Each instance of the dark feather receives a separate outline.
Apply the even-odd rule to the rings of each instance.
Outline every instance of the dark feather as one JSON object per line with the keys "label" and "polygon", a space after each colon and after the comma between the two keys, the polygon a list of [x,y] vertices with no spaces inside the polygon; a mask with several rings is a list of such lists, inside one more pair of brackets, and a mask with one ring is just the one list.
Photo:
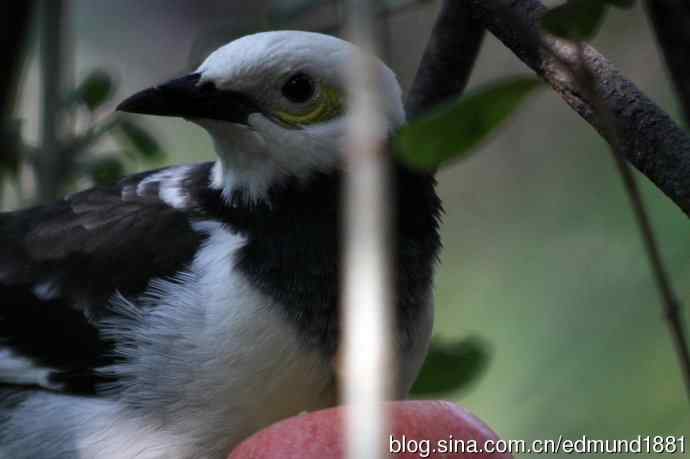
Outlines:
{"label": "dark feather", "polygon": [[[152,279],[173,276],[190,263],[204,236],[192,230],[189,216],[192,209],[174,209],[159,199],[156,186],[152,183],[136,192],[137,184],[154,172],[129,177],[114,187],[92,189],[72,195],[57,203],[0,215],[0,350],[4,346],[41,366],[55,368],[54,381],[65,385],[66,389],[79,392],[92,392],[101,379],[94,373],[94,369],[114,362],[113,344],[102,336],[95,322],[112,314],[109,301],[116,291],[128,297],[142,293]],[[34,289],[43,283],[53,286],[53,291],[48,298],[39,298]],[[209,175],[210,163],[198,166],[191,174]]]}

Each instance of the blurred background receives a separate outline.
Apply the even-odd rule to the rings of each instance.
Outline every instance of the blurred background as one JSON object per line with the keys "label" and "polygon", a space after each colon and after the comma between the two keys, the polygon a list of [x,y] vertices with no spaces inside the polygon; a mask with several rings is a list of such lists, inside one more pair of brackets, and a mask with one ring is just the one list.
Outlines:
{"label": "blurred background", "polygon": [[[599,439],[626,439],[641,435],[687,435],[690,418],[678,365],[628,202],[605,142],[548,88],[532,97],[495,135],[471,156],[440,171],[438,188],[446,209],[443,227],[444,250],[437,278],[435,336],[439,343],[479,346],[485,359],[478,375],[455,390],[434,395],[459,402],[490,425],[504,438],[525,440],[588,436]],[[29,38],[13,118],[24,142],[23,155],[47,150],[45,127],[76,141],[93,134],[94,125],[104,130],[85,144],[76,163],[82,170],[63,184],[65,192],[122,174],[169,164],[212,160],[212,145],[204,132],[183,120],[142,117],[127,118],[127,127],[111,127],[111,113],[116,103],[133,92],[194,69],[210,50],[236,37],[262,29],[295,28],[342,34],[340,2],[293,0],[255,0],[251,2],[212,0],[71,0],[52,10],[35,9],[29,23]],[[679,109],[641,6],[611,12],[593,44],[657,103],[679,120]],[[384,59],[398,74],[405,89],[410,86],[441,2],[429,1],[389,1],[390,11],[379,17]],[[685,305],[690,304],[690,227],[686,216],[643,177],[639,177],[675,287]],[[39,161],[7,170],[1,186],[3,211],[35,203],[41,188],[40,168],[60,167]],[[528,69],[489,34],[483,45],[470,88],[506,76],[530,74]],[[82,98],[51,128],[45,116],[46,75],[63,93]],[[43,51],[55,45],[60,59],[47,66]],[[53,40],[42,40],[40,32],[53,27]]]}

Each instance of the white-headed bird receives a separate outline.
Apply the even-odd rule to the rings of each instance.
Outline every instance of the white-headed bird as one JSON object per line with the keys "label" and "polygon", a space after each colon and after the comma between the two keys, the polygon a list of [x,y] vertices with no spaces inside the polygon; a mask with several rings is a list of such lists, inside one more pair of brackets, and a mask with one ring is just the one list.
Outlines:
{"label": "white-headed bird", "polygon": [[[347,132],[346,74],[356,47],[340,39],[315,33],[285,31],[254,34],[238,39],[212,53],[194,73],[137,93],[120,104],[119,111],[184,118],[204,128],[212,137],[218,161],[170,167],[126,177],[115,185],[81,191],[52,204],[0,215],[0,459],[224,458],[236,443],[278,419],[337,403],[336,356],[340,326],[341,211],[342,151]],[[397,396],[405,397],[426,355],[432,323],[432,277],[440,244],[438,230],[440,207],[432,174],[416,172],[393,162],[394,200],[390,203],[394,232],[395,337],[399,355]],[[384,116],[391,134],[405,122],[401,91],[394,72],[377,60]]]}

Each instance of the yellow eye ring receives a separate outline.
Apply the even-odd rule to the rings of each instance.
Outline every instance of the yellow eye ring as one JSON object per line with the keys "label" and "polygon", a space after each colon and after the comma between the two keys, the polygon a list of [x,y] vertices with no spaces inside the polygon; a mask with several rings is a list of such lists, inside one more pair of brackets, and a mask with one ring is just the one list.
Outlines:
{"label": "yellow eye ring", "polygon": [[338,90],[323,85],[314,101],[310,103],[308,111],[299,113],[295,113],[279,110],[274,112],[275,116],[283,122],[289,125],[298,126],[304,126],[327,121],[332,119],[342,114],[344,110],[342,97]]}

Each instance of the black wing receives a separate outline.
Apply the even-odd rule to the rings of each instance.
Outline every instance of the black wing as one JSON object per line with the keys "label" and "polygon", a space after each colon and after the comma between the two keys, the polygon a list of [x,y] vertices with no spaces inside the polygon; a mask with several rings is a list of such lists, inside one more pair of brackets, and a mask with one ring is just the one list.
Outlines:
{"label": "black wing", "polygon": [[94,369],[114,362],[113,343],[102,337],[96,322],[112,313],[108,302],[115,292],[128,296],[142,293],[153,278],[173,276],[191,262],[204,236],[192,229],[190,218],[193,208],[173,207],[158,196],[165,180],[176,179],[175,184],[184,185],[176,174],[186,174],[184,184],[195,183],[194,176],[207,178],[196,183],[208,183],[209,163],[196,166],[161,170],[130,177],[113,187],[92,189],[72,195],[55,204],[0,215],[0,383],[32,383],[31,379],[47,373],[50,377],[49,384],[74,392],[92,393],[100,380]]}

